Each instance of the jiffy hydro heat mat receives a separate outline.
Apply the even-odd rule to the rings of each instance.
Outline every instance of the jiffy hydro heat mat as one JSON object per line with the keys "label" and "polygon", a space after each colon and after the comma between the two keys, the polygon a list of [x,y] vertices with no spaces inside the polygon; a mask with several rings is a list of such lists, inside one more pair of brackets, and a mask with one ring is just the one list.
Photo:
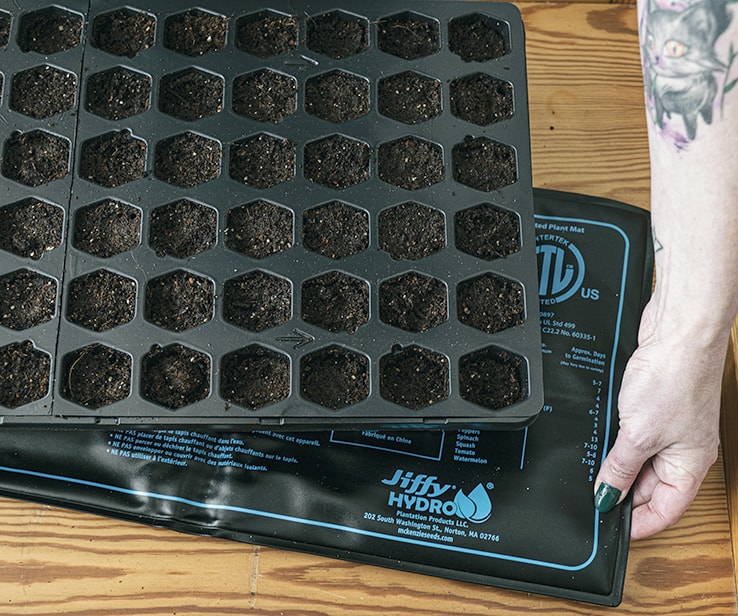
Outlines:
{"label": "jiffy hydro heat mat", "polygon": [[191,532],[295,549],[440,576],[611,605],[619,603],[622,594],[629,535],[629,504],[602,515],[593,508],[593,482],[618,426],[616,402],[624,366],[636,345],[639,314],[650,291],[651,265],[648,213],[610,202],[558,193],[538,192],[536,225],[541,274],[543,357],[546,394],[544,410],[534,424],[521,431],[454,430],[285,432],[276,430],[223,432],[185,427],[163,431],[122,430],[40,430],[5,427],[0,442],[0,492]]}
{"label": "jiffy hydro heat mat", "polygon": [[152,3],[68,0],[52,4],[19,0],[0,12],[1,105],[0,274],[0,407],[5,423],[259,426],[466,425],[519,428],[532,422],[543,404],[523,27],[517,8],[497,3],[423,1],[366,3],[217,1]]}

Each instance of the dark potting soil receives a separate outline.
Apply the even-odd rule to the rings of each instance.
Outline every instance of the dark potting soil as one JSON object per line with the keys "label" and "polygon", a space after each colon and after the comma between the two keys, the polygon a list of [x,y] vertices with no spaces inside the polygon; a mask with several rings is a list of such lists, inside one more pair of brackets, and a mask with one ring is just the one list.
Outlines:
{"label": "dark potting soil", "polygon": [[196,69],[187,69],[177,73],[166,75],[161,79],[159,93],[159,108],[162,112],[182,120],[190,121],[200,119],[218,113],[222,110],[225,83],[222,77]]}
{"label": "dark potting soil", "polygon": [[317,53],[337,59],[345,58],[362,52],[369,47],[369,23],[364,19],[355,17],[341,11],[333,11],[320,15],[307,18],[306,39],[306,44],[308,48]]}
{"label": "dark potting soil", "polygon": [[252,409],[257,409],[281,401],[290,395],[290,361],[287,356],[257,344],[253,344],[244,348],[225,355],[221,363],[220,395],[229,402]]}
{"label": "dark potting soil", "polygon": [[129,130],[123,130],[108,133],[89,140],[82,144],[79,171],[80,177],[104,187],[113,188],[141,178],[146,174],[146,142],[133,136]]}
{"label": "dark potting soil", "polygon": [[517,182],[517,160],[515,150],[510,146],[483,137],[475,138],[467,136],[463,142],[453,147],[452,154],[453,177],[457,182],[478,190],[489,192]]}
{"label": "dark potting soil", "polygon": [[38,260],[47,252],[53,250],[61,244],[64,224],[64,212],[60,207],[31,197],[15,203],[0,208],[0,248],[17,255]]}
{"label": "dark potting soil", "polygon": [[370,104],[370,84],[366,79],[340,70],[337,70],[308,79],[305,84],[305,110],[315,116],[336,123],[342,123],[365,115],[369,112]]}
{"label": "dark potting soil", "polygon": [[526,380],[524,376],[525,364],[523,359],[505,351],[488,348],[461,357],[459,363],[459,392],[462,398],[483,407],[491,409],[501,409],[526,398],[528,394]]}
{"label": "dark potting soil", "polygon": [[52,319],[56,312],[57,282],[51,278],[27,269],[20,269],[0,277],[0,326],[15,330],[24,330],[46,322]]}
{"label": "dark potting soil", "polygon": [[156,22],[155,17],[145,12],[131,9],[123,8],[97,16],[93,22],[91,36],[91,45],[110,54],[132,58],[154,45]]}
{"label": "dark potting soil", "polygon": [[297,108],[297,81],[294,77],[266,69],[235,77],[233,82],[232,99],[232,106],[234,112],[261,122],[268,122],[279,123],[287,116],[295,112]]}
{"label": "dark potting soil", "polygon": [[165,22],[164,39],[164,47],[189,56],[200,56],[210,52],[217,51],[225,47],[228,19],[222,15],[218,15],[197,9],[193,9],[167,18]]}
{"label": "dark potting soil", "polygon": [[294,143],[286,139],[262,133],[233,143],[230,149],[229,174],[233,179],[256,188],[266,189],[294,178],[296,165],[296,147]]}
{"label": "dark potting soil", "polygon": [[80,209],[76,214],[74,223],[73,240],[74,247],[82,251],[96,256],[105,258],[131,250],[139,246],[141,239],[141,210],[131,205],[111,199],[107,199]]}
{"label": "dark potting soil", "polygon": [[292,16],[271,13],[266,10],[256,15],[240,18],[237,22],[236,27],[235,44],[237,48],[248,53],[264,58],[287,53],[296,48],[298,41],[298,23],[296,18]]}
{"label": "dark potting soil", "polygon": [[441,85],[438,80],[421,75],[413,71],[406,72],[382,79],[378,82],[377,105],[380,113],[395,120],[408,124],[415,124],[427,121],[441,114],[442,110],[442,102]]}
{"label": "dark potting soil", "polygon": [[474,14],[453,19],[449,24],[449,49],[467,62],[475,61],[482,62],[501,57],[508,53],[509,47],[509,33],[505,24],[489,17],[478,14]]}
{"label": "dark potting soil", "polygon": [[249,256],[253,258],[261,259],[288,249],[293,246],[294,226],[294,216],[291,210],[261,199],[246,204],[232,208],[227,215],[227,226],[225,232],[225,243],[229,249]]}
{"label": "dark potting soil", "polygon": [[333,409],[339,409],[364,400],[369,396],[369,361],[366,356],[343,348],[337,345],[333,345],[301,357],[300,370],[301,394],[303,398],[325,407]]}
{"label": "dark potting soil", "polygon": [[69,111],[74,107],[77,87],[77,80],[75,74],[47,65],[43,65],[13,74],[9,105],[11,109],[37,119],[46,118]]}
{"label": "dark potting soil", "polygon": [[259,332],[289,321],[292,315],[292,290],[290,282],[286,279],[259,271],[254,271],[226,281],[223,288],[223,316],[225,320],[247,330]]}
{"label": "dark potting soil", "polygon": [[154,173],[156,177],[171,184],[184,188],[191,188],[215,178],[220,174],[222,155],[220,143],[191,132],[186,132],[163,140],[157,143],[155,150],[154,165]]}
{"label": "dark potting soil", "polygon": [[33,187],[39,186],[65,177],[69,173],[70,143],[65,139],[37,129],[25,133],[15,132],[5,143],[2,165],[2,174],[6,177],[22,184]]}
{"label": "dark potting soil", "polygon": [[497,79],[482,73],[477,73],[452,81],[450,85],[450,97],[451,111],[453,115],[469,122],[484,126],[512,117],[514,112],[512,83]]}
{"label": "dark potting soil", "polygon": [[369,217],[367,212],[349,205],[340,201],[332,201],[323,205],[306,210],[303,215],[302,237],[304,248],[333,259],[341,259],[358,253],[369,248]]}
{"label": "dark potting soil", "polygon": [[151,92],[151,77],[119,66],[91,75],[87,81],[85,108],[89,112],[110,120],[120,120],[140,114],[148,110],[150,106]]}
{"label": "dark potting soil", "polygon": [[82,327],[99,332],[105,331],[131,321],[135,317],[136,297],[136,282],[131,279],[107,270],[101,269],[74,279],[70,282],[68,291],[66,319]]}
{"label": "dark potting soil", "polygon": [[149,244],[159,257],[170,256],[182,259],[186,259],[211,248],[215,245],[217,238],[217,211],[211,207],[186,199],[179,200],[156,208],[150,214],[150,227]]}
{"label": "dark potting soil", "polygon": [[322,139],[305,144],[304,173],[306,179],[326,187],[339,189],[354,185],[369,179],[371,150],[368,144],[339,135],[333,135]]}
{"label": "dark potting soil", "polygon": [[380,374],[380,394],[383,398],[402,406],[415,410],[424,408],[448,397],[450,392],[449,387],[449,361],[446,356],[415,345],[404,348],[400,347],[393,348],[391,353],[380,358],[379,366]]}
{"label": "dark potting soil", "polygon": [[448,308],[447,287],[441,280],[414,272],[410,272],[383,281],[379,286],[379,318],[383,322],[407,331],[421,332],[444,323],[448,317]]}
{"label": "dark potting soil", "polygon": [[462,282],[457,285],[457,315],[459,320],[467,325],[488,333],[494,333],[524,323],[524,308],[523,289],[521,284],[515,281],[488,273]]}
{"label": "dark potting soil", "polygon": [[384,182],[409,190],[415,190],[429,186],[442,181],[444,173],[443,156],[440,145],[414,137],[406,137],[392,142],[380,144],[378,151],[378,175]]}
{"label": "dark potting soil", "polygon": [[369,288],[366,282],[338,271],[332,271],[304,281],[302,287],[302,303],[301,312],[303,320],[331,332],[343,332],[354,333],[358,327],[367,322],[369,318]]}
{"label": "dark potting soil", "polygon": [[381,249],[389,253],[392,258],[414,260],[420,259],[442,250],[446,248],[446,240],[445,217],[442,211],[414,202],[408,202],[380,211],[378,218],[378,242]]}
{"label": "dark potting soil", "polygon": [[16,408],[45,397],[49,391],[51,359],[49,355],[35,348],[30,339],[22,342],[16,342],[0,348],[0,405],[10,408]]}
{"label": "dark potting soil", "polygon": [[131,371],[132,361],[129,355],[96,342],[65,357],[63,364],[63,374],[62,389],[63,395],[73,402],[89,408],[99,408],[127,398],[131,391]]}
{"label": "dark potting soil", "polygon": [[455,243],[456,248],[466,253],[486,260],[490,260],[511,255],[520,250],[520,223],[518,215],[514,212],[503,209],[488,203],[483,203],[476,206],[457,212],[454,218]]}
{"label": "dark potting soil", "polygon": [[440,50],[440,26],[437,20],[425,18],[410,11],[401,15],[381,20],[377,26],[377,38],[378,48],[384,52],[408,60],[428,56]]}
{"label": "dark potting soil", "polygon": [[211,390],[211,362],[207,355],[179,344],[173,344],[166,347],[156,345],[142,358],[141,393],[144,398],[158,404],[171,409],[178,409],[208,397]]}
{"label": "dark potting soil", "polygon": [[79,15],[54,6],[48,8],[27,13],[21,17],[18,34],[18,43],[23,52],[32,52],[47,55],[71,49],[80,45],[83,25],[83,18]]}
{"label": "dark potting soil", "polygon": [[4,11],[0,11],[0,47],[4,47],[9,43],[10,32],[12,20],[12,15]]}
{"label": "dark potting soil", "polygon": [[214,312],[214,286],[212,281],[184,270],[178,270],[151,280],[147,283],[144,315],[146,320],[168,330],[178,332],[198,326],[211,320]]}

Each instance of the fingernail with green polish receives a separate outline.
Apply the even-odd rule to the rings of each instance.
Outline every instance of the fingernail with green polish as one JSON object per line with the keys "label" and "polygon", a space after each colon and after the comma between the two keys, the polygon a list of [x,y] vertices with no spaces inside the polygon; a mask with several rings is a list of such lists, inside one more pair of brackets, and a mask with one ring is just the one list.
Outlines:
{"label": "fingernail with green polish", "polygon": [[613,509],[620,499],[622,491],[606,483],[602,482],[598,487],[594,497],[594,503],[595,507],[599,512],[604,513],[608,512]]}

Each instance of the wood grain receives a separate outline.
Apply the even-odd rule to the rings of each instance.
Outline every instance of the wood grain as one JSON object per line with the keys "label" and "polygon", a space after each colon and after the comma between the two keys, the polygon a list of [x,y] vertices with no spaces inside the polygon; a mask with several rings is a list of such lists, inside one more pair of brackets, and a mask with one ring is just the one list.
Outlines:
{"label": "wood grain", "polygon": [[[734,562],[738,562],[738,440],[738,377],[738,319],[732,328],[730,344],[728,349],[723,380],[721,413],[721,432],[726,480],[726,487],[732,536],[732,546]],[[738,586],[738,572],[735,579]]]}
{"label": "wood grain", "polygon": [[[72,616],[193,616],[327,614],[466,614],[470,615],[543,614],[547,616],[614,613],[610,609],[451,581],[291,552],[187,535],[9,499],[0,500],[0,614],[42,616],[65,614]],[[648,207],[649,171],[634,7],[628,4],[525,4],[521,4],[527,33],[532,155],[535,185],[608,197]],[[624,601],[616,613],[624,615],[694,614],[723,616],[737,614],[724,470],[720,462],[712,468],[693,506],[678,524],[656,537],[633,544],[630,554]],[[738,459],[731,449],[730,468],[738,468]],[[730,487],[736,499],[734,474]]]}

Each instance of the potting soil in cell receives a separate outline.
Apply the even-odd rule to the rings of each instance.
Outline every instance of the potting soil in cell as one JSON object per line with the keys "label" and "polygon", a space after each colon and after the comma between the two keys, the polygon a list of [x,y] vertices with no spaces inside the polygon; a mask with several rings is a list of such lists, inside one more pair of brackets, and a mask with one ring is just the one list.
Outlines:
{"label": "potting soil in cell", "polygon": [[[647,212],[596,199],[544,191],[536,193],[536,227],[541,276],[542,339],[546,394],[544,411],[534,424],[521,431],[487,431],[482,429],[390,431],[382,430],[295,432],[267,429],[254,432],[226,432],[188,426],[162,431],[125,430],[39,430],[3,427],[6,438],[0,439],[0,492],[185,531],[311,552],[433,575],[616,606],[622,594],[629,533],[629,503],[605,515],[594,511],[593,481],[616,433],[618,423],[616,401],[625,364],[636,345],[639,316],[650,289],[652,263]],[[401,368],[429,361],[425,352],[408,348]],[[278,391],[282,383],[275,380],[259,391],[242,391],[247,401]],[[275,360],[251,348],[248,363],[259,367]],[[400,386],[389,386],[389,397],[404,397],[412,406],[418,401]],[[350,390],[338,387],[324,402],[333,403]],[[482,387],[465,383],[473,396],[491,395]],[[240,354],[229,358],[228,365],[248,360]],[[352,366],[361,382],[360,364]],[[395,371],[394,355],[388,361]]]}
{"label": "potting soil in cell", "polygon": [[[0,239],[0,353],[14,358],[0,374],[0,413],[4,422],[80,426],[110,425],[322,428],[460,426],[523,428],[539,415],[543,402],[524,37],[519,11],[510,4],[413,0],[407,7],[384,0],[357,9],[355,3],[223,1],[113,4],[107,0],[71,0],[55,3],[20,0],[0,13],[1,90]],[[43,387],[27,387],[26,364],[43,371]]]}

